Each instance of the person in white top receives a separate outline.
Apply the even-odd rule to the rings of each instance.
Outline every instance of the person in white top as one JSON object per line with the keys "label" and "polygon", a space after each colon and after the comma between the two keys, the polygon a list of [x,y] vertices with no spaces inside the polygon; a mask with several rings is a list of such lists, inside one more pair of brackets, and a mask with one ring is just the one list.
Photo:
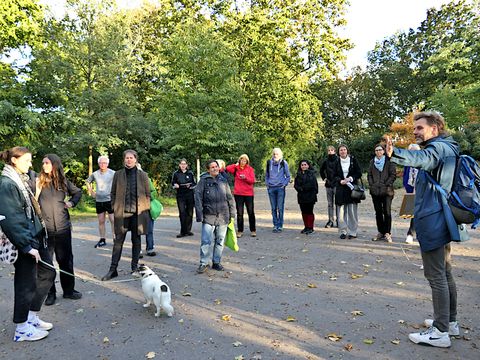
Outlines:
{"label": "person in white top", "polygon": [[[98,219],[100,239],[95,246],[95,248],[106,246],[106,229],[105,225],[106,221],[106,213],[107,213],[110,221],[112,232],[112,236],[114,239],[114,216],[111,204],[110,192],[111,192],[112,183],[115,172],[114,170],[108,168],[109,162],[109,158],[106,156],[99,156],[98,161],[99,169],[91,174],[86,181],[87,185],[88,194],[96,199],[96,211]],[[93,181],[96,185],[96,190],[93,189]]]}

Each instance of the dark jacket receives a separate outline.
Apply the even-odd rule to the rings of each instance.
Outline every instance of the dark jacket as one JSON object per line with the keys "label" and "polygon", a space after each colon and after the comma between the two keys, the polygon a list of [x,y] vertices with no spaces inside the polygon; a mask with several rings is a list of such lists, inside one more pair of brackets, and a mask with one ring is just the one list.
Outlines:
{"label": "dark jacket", "polygon": [[[340,161],[340,157],[338,157],[335,167],[334,177],[333,184],[336,189],[335,192],[335,205],[342,205],[354,203],[359,203],[361,200],[353,200],[351,197],[351,189],[346,185],[340,184],[340,181],[344,179],[344,176]],[[348,173],[346,177],[352,177],[353,179],[352,185],[358,184],[359,180],[361,177],[361,170],[356,158],[350,155],[350,164]]]}
{"label": "dark jacket", "polygon": [[[176,196],[181,198],[193,196],[194,190],[196,184],[194,175],[191,170],[187,170],[184,174],[179,168],[178,170],[174,172],[172,178],[171,185],[178,184],[180,187],[176,191]],[[190,184],[190,187],[187,187],[186,184]]]}
{"label": "dark jacket", "polygon": [[370,163],[367,176],[369,185],[369,191],[372,196],[381,196],[379,197],[389,196],[394,197],[394,190],[393,185],[396,178],[396,169],[395,164],[391,162],[387,157],[382,171],[381,173],[375,166],[373,161],[376,159],[372,159]]}
{"label": "dark jacket", "polygon": [[335,154],[329,154],[327,158],[322,164],[322,165],[320,169],[320,174],[321,178],[325,181],[325,187],[331,188],[334,187],[333,181],[334,183],[336,164],[338,160],[338,156]]}
{"label": "dark jacket", "polygon": [[317,177],[316,179],[315,171],[309,169],[305,172],[299,171],[296,176],[294,180],[294,187],[297,192],[297,200],[299,204],[306,203],[313,203],[317,202],[318,186]]}
{"label": "dark jacket", "polygon": [[69,212],[65,205],[65,198],[68,197],[68,199],[75,207],[78,203],[82,195],[81,190],[68,180],[66,182],[67,191],[59,190],[55,189],[51,184],[41,189],[38,199],[42,212],[42,216],[45,222],[48,234],[61,233],[71,230],[71,225]]}
{"label": "dark jacket", "polygon": [[28,207],[26,200],[15,182],[4,176],[0,176],[0,214],[5,216],[6,218],[0,222],[3,231],[12,244],[16,246],[22,253],[28,253],[32,248],[39,249],[41,246],[46,247],[43,228],[38,217],[34,213],[32,219],[29,219],[25,211]]}
{"label": "dark jacket", "polygon": [[458,226],[450,212],[444,212],[444,208],[448,207],[446,199],[440,194],[433,184],[427,177],[426,172],[430,173],[443,188],[449,191],[452,185],[456,162],[456,158],[459,154],[458,144],[450,137],[436,137],[427,141],[423,150],[409,150],[394,148],[391,160],[398,164],[411,166],[419,169],[415,190],[414,225],[421,248],[423,252],[434,250],[446,244],[452,240],[459,240]]}
{"label": "dark jacket", "polygon": [[214,178],[209,173],[202,175],[195,189],[195,209],[197,222],[201,222],[216,226],[219,225],[225,225],[229,223],[230,219],[235,217],[235,203],[227,181],[220,175]]}
{"label": "dark jacket", "polygon": [[[150,221],[150,192],[149,179],[147,173],[137,168],[136,175],[136,194],[137,204],[136,213],[138,217],[138,235],[145,235],[148,230],[148,224]],[[114,226],[116,234],[120,234],[126,230],[123,227],[125,207],[127,183],[127,177],[125,167],[120,170],[116,171],[112,181],[111,196],[111,202],[114,213]]]}

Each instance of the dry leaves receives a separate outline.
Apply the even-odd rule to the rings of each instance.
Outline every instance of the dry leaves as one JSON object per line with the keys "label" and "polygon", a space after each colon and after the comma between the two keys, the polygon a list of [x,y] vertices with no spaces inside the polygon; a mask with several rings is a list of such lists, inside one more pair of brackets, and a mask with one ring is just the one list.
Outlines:
{"label": "dry leaves", "polygon": [[351,279],[357,279],[362,278],[365,276],[361,274],[350,273],[351,277]]}
{"label": "dry leaves", "polygon": [[243,344],[239,341],[237,341],[231,344],[235,347],[238,347],[242,345]]}
{"label": "dry leaves", "polygon": [[109,343],[110,342],[108,337],[104,337],[103,342],[105,344]]}
{"label": "dry leaves", "polygon": [[312,283],[308,283],[307,286],[309,288],[317,288],[317,285]]}
{"label": "dry leaves", "polygon": [[404,286],[405,285],[404,282],[400,281],[401,282],[396,282],[395,285],[400,286]]}
{"label": "dry leaves", "polygon": [[181,294],[183,295],[181,296],[190,297],[192,296],[192,294],[188,292],[185,292]]}
{"label": "dry leaves", "polygon": [[337,333],[331,333],[326,336],[326,338],[327,338],[331,341],[336,342],[342,339],[342,336],[340,335],[335,334]]}
{"label": "dry leaves", "polygon": [[344,347],[345,350],[350,351],[353,349],[353,345],[349,343],[347,343]]}
{"label": "dry leaves", "polygon": [[216,305],[219,305],[223,302],[219,299],[215,299],[214,302]]}
{"label": "dry leaves", "polygon": [[155,352],[151,351],[152,352],[148,352],[145,356],[147,359],[151,359],[155,358],[156,354]]}
{"label": "dry leaves", "polygon": [[364,343],[368,345],[370,345],[374,344],[375,341],[372,339],[364,339],[363,342]]}
{"label": "dry leaves", "polygon": [[231,319],[231,315],[226,314],[224,315],[220,318],[224,321],[230,321]]}
{"label": "dry leaves", "polygon": [[398,339],[394,339],[396,340],[391,340],[391,343],[395,345],[399,345],[400,344],[400,340]]}
{"label": "dry leaves", "polygon": [[364,314],[362,311],[358,310],[353,310],[355,311],[351,311],[351,314],[354,316],[363,316]]}
{"label": "dry leaves", "polygon": [[240,356],[237,356],[233,359],[236,360],[245,360],[244,356],[242,355],[238,355]]}
{"label": "dry leaves", "polygon": [[287,316],[286,321],[289,322],[294,322],[298,320],[294,317],[292,316]]}

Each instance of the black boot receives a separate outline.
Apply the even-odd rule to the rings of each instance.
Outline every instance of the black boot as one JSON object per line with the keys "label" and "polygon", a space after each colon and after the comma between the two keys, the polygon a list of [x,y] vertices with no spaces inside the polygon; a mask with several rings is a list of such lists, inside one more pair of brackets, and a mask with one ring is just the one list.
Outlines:
{"label": "black boot", "polygon": [[55,304],[56,298],[56,294],[54,293],[48,293],[47,297],[44,303],[46,306],[50,306]]}
{"label": "black boot", "polygon": [[102,277],[101,281],[107,281],[118,276],[118,273],[116,269],[110,269],[106,275]]}

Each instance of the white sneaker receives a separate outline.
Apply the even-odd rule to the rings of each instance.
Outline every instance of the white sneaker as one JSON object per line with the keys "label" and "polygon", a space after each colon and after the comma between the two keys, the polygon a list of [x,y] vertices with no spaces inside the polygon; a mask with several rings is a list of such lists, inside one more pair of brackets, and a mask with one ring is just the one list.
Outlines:
{"label": "white sneaker", "polygon": [[41,330],[48,331],[52,329],[54,324],[46,322],[42,320],[37,316],[36,317],[34,320],[26,322],[30,325],[34,326],[36,329]]}
{"label": "white sneaker", "polygon": [[405,242],[408,244],[413,244],[414,240],[412,235],[407,235]]}
{"label": "white sneaker", "polygon": [[28,328],[24,331],[20,331],[16,330],[15,332],[14,339],[13,337],[14,342],[30,341],[34,341],[42,339],[48,336],[48,331],[42,330],[40,330],[35,327],[31,325],[28,325]]}
{"label": "white sneaker", "polygon": [[417,344],[423,344],[432,346],[437,347],[447,348],[451,346],[451,341],[448,332],[440,332],[436,327],[432,326],[426,330],[422,332],[416,333],[412,333],[408,336],[411,341]]}
{"label": "white sneaker", "polygon": [[[449,330],[448,332],[449,336],[460,336],[460,332],[458,322],[456,321],[454,322],[449,322]],[[434,326],[433,325],[434,319],[425,319],[424,321],[424,325],[428,327]]]}

